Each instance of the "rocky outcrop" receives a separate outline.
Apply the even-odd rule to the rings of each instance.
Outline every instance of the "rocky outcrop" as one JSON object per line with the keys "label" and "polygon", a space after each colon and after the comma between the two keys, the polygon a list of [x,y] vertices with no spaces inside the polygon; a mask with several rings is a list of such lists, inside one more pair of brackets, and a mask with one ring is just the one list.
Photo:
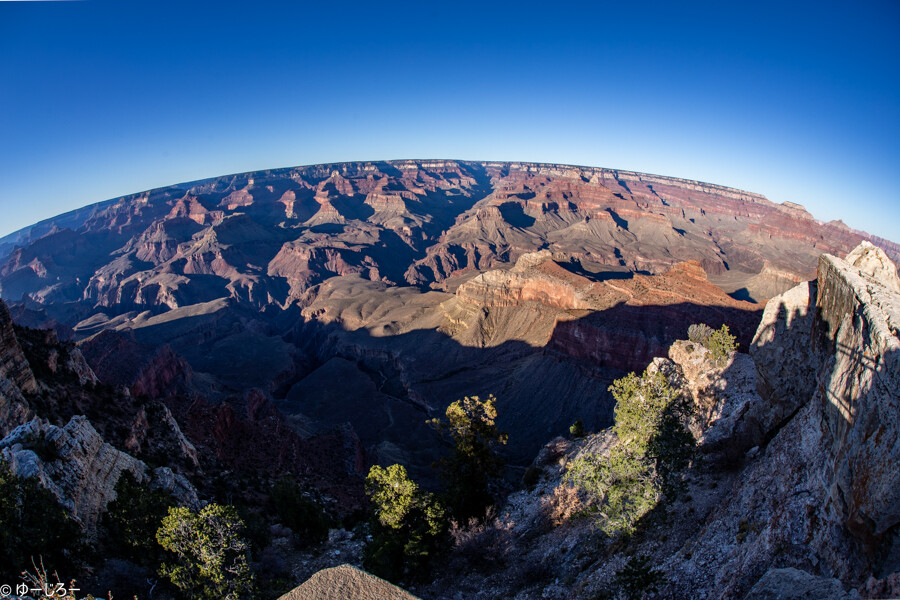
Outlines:
{"label": "rocky outcrop", "polygon": [[193,472],[200,468],[199,456],[194,444],[187,439],[168,407],[161,402],[152,402],[140,406],[131,425],[130,432],[122,447],[132,454],[163,462]]}
{"label": "rocky outcrop", "polygon": [[123,472],[130,471],[138,481],[147,479],[146,465],[105,442],[85,417],[73,417],[63,428],[35,419],[16,428],[0,442],[0,457],[9,464],[12,473],[22,477],[38,478],[42,486],[52,491],[61,504],[82,524],[89,535],[95,531],[101,514],[108,502],[115,498],[115,485]]}
{"label": "rocky outcrop", "polygon": [[290,592],[280,597],[279,600],[416,600],[415,596],[388,582],[350,565],[342,565],[319,571],[304,583]]}
{"label": "rocky outcrop", "polygon": [[[4,304],[0,300],[0,355],[6,356],[0,380],[0,459],[8,464],[13,474],[37,479],[83,527],[88,539],[95,538],[99,520],[108,503],[116,497],[115,486],[123,472],[129,472],[139,481],[145,481],[168,492],[179,504],[198,506],[197,492],[188,480],[168,467],[161,467],[152,473],[144,462],[110,444],[83,413],[90,413],[103,430],[115,438],[123,430],[131,429],[129,440],[119,439],[120,447],[192,470],[199,468],[196,450],[182,434],[176,421],[166,407],[158,403],[135,407],[131,396],[97,388],[98,379],[79,350],[70,342],[60,342],[55,331],[23,328],[11,325]],[[148,419],[147,410],[154,410],[154,418]]]}
{"label": "rocky outcrop", "polygon": [[698,344],[681,340],[674,343],[669,350],[668,359],[656,358],[650,366],[651,371],[661,371],[674,387],[679,387],[694,402],[694,414],[690,428],[709,464],[739,464],[747,451],[763,442],[772,425],[767,405],[757,392],[758,369],[749,355],[733,353],[725,364],[717,364],[708,349]]}
{"label": "rocky outcrop", "polygon": [[883,285],[895,291],[900,292],[900,281],[896,267],[881,248],[877,247],[868,241],[865,240],[845,257],[845,261],[853,267],[859,269],[860,273],[874,279]]}
{"label": "rocky outcrop", "polygon": [[900,482],[896,466],[900,453],[895,441],[900,433],[898,414],[900,371],[898,367],[900,295],[871,274],[834,256],[822,255],[815,286],[802,285],[770,303],[751,352],[759,361],[760,382],[768,442],[750,462],[690,548],[691,558],[675,557],[672,563],[676,579],[690,581],[695,597],[741,597],[771,565],[815,565],[814,573],[837,578],[846,586],[859,586],[880,569],[880,558],[893,552],[893,531],[900,521]]}
{"label": "rocky outcrop", "polygon": [[[590,597],[610,589],[629,556],[645,555],[664,578],[658,596],[671,599],[874,598],[895,596],[900,575],[898,456],[900,372],[897,368],[900,294],[880,282],[878,273],[893,273],[892,264],[883,269],[864,269],[831,255],[822,255],[816,282],[799,286],[771,301],[748,354],[737,353],[724,364],[715,364],[704,347],[683,340],[671,345],[668,358],[657,358],[648,369],[662,371],[674,386],[692,398],[697,413],[691,426],[703,458],[685,474],[686,493],[668,501],[640,524],[638,535],[628,540],[598,541],[590,526],[570,519],[581,500],[562,480],[560,469],[584,451],[604,455],[615,442],[609,430],[580,440],[551,442],[531,467],[535,489],[510,496],[492,530],[483,534],[483,543],[516,550],[516,561],[550,570],[541,587],[549,597]],[[465,585],[473,597],[516,596],[508,582],[512,566]],[[421,593],[428,598],[448,597],[456,585],[449,576]],[[549,509],[550,524],[537,518],[541,506]],[[571,553],[594,543],[597,551]]]}
{"label": "rocky outcrop", "polygon": [[790,568],[769,570],[753,587],[744,600],[852,600],[861,598],[855,589],[851,593],[846,592],[840,581],[833,578],[813,576],[800,569]]}
{"label": "rocky outcrop", "polygon": [[[834,453],[834,483],[829,493],[831,500],[843,509],[848,527],[874,553],[889,530],[900,523],[900,472],[896,469],[900,456],[900,447],[895,443],[900,435],[900,315],[900,293],[895,289],[892,278],[878,278],[879,271],[868,271],[832,256],[823,255],[820,260],[817,305],[833,352],[826,363],[820,388],[814,400],[823,403],[829,450]],[[853,253],[848,258],[872,253],[864,249]],[[896,274],[896,268],[889,268],[885,273]]]}
{"label": "rocky outcrop", "polygon": [[115,486],[124,472],[130,472],[138,482],[143,481],[170,494],[177,504],[197,508],[199,504],[196,488],[183,476],[175,473],[168,467],[161,467],[151,472],[145,463],[107,444],[85,416],[75,416],[62,428],[40,419],[34,419],[16,428],[0,441],[0,459],[8,464],[12,473],[18,476],[36,478],[43,487],[51,491],[57,499],[83,527],[89,540],[96,535],[98,523],[108,503],[116,498]]}
{"label": "rocky outcrop", "polygon": [[768,420],[772,423],[780,423],[810,399],[815,389],[816,375],[824,359],[820,345],[814,337],[816,310],[817,281],[801,284],[782,294],[771,299],[767,305],[749,351],[760,372],[759,392],[766,399],[771,415]]}
{"label": "rocky outcrop", "polygon": [[17,426],[31,419],[34,415],[32,408],[23,395],[23,390],[28,394],[37,391],[37,382],[15,334],[12,321],[6,304],[0,299],[0,436],[4,436]]}

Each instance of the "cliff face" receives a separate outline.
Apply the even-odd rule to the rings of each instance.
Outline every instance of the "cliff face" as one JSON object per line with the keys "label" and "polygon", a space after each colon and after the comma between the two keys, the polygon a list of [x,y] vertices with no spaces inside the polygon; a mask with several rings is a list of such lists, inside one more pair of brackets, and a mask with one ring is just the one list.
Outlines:
{"label": "cliff face", "polygon": [[[759,318],[759,306],[733,299],[708,281],[707,274],[696,260],[680,263],[658,276],[618,272],[605,274],[593,279],[567,269],[553,260],[550,251],[523,254],[511,269],[487,271],[461,284],[455,293],[461,304],[480,308],[486,316],[498,312],[497,308],[537,306],[549,317],[542,333],[534,327],[528,341],[569,356],[589,361],[597,366],[621,370],[641,370],[652,358],[665,355],[671,343],[685,334],[686,324],[703,322],[716,326],[727,323],[744,345],[748,343]],[[503,340],[502,329],[495,326],[493,336]],[[530,324],[540,323],[541,319],[527,319]],[[484,342],[497,343],[494,338]]]}
{"label": "cliff face", "polygon": [[[754,302],[809,278],[822,251],[848,252],[861,236],[837,224],[819,224],[799,205],[777,205],[756,194],[700,182],[616,170],[543,164],[452,161],[396,161],[309,166],[233,175],[123,197],[61,219],[57,228],[38,226],[34,235],[16,235],[18,246],[0,260],[0,295],[23,300],[17,314],[70,330],[103,382],[128,386],[133,396],[177,396],[193,390],[215,402],[259,389],[289,413],[289,422],[302,436],[350,421],[371,456],[402,458],[426,468],[434,458],[421,450],[434,441],[423,422],[463,395],[495,393],[499,397],[502,423],[523,445],[509,448],[516,462],[526,464],[548,434],[562,433],[578,417],[594,428],[610,423],[612,403],[606,389],[613,378],[664,355],[691,323],[728,324],[745,349],[750,343],[761,306]],[[335,375],[343,394],[323,392]],[[188,413],[171,408],[177,420]]]}
{"label": "cliff face", "polygon": [[[37,419],[21,425],[0,441],[0,458],[8,464],[12,473],[21,477],[33,477],[54,494],[60,502],[84,528],[88,538],[94,537],[101,516],[109,502],[116,498],[115,485],[126,470],[138,481],[146,481],[170,491],[179,490],[178,502],[190,506],[198,506],[196,491],[182,476],[176,476],[167,468],[158,473],[150,471],[146,464],[106,443],[84,416],[73,417],[64,427],[58,427]],[[35,451],[35,444],[40,440],[40,449]]]}
{"label": "cliff face", "polygon": [[14,333],[13,324],[8,308],[4,302],[0,300],[0,379],[8,379],[22,391],[27,393],[36,391],[37,384],[33,373]]}
{"label": "cliff face", "polygon": [[[863,541],[870,552],[875,552],[888,531],[900,522],[900,472],[897,468],[900,451],[897,441],[900,431],[900,288],[896,283],[896,269],[872,269],[864,257],[850,254],[851,264],[826,254],[820,259],[818,305],[828,340],[833,344],[833,352],[822,369],[826,386],[815,397],[825,405],[825,421],[834,458],[834,486],[830,493],[832,501],[842,506],[849,529]],[[878,263],[884,265],[891,262],[881,253]]]}
{"label": "cliff face", "polygon": [[[820,258],[817,282],[802,285],[771,301],[750,351],[759,369],[761,400],[754,403],[761,436],[759,456],[750,461],[692,546],[693,558],[673,565],[679,576],[710,597],[740,597],[765,570],[778,566],[803,568],[819,575],[838,578],[844,585],[861,586],[871,575],[882,579],[900,568],[894,557],[896,541],[893,532],[900,521],[897,462],[900,458],[898,408],[900,401],[900,370],[898,366],[900,297],[891,282],[895,269],[883,253],[871,250],[849,254],[849,262],[826,254]],[[737,523],[753,523],[742,543],[734,543]],[[871,267],[874,253],[879,265],[890,265],[886,270]]]}

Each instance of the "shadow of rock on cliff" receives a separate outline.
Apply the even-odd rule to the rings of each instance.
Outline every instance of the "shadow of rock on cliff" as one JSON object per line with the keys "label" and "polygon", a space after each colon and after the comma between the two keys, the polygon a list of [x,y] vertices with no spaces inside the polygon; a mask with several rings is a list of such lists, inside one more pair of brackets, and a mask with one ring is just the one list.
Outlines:
{"label": "shadow of rock on cliff", "polygon": [[363,328],[349,332],[340,325],[299,319],[285,339],[296,346],[312,368],[298,376],[278,404],[300,430],[310,431],[349,421],[373,454],[370,459],[403,462],[415,472],[429,465],[441,445],[424,420],[442,414],[447,405],[464,396],[494,394],[498,399],[498,425],[510,434],[510,445],[504,450],[512,467],[528,466],[541,446],[554,436],[565,435],[575,419],[581,419],[588,430],[599,430],[612,424],[613,400],[607,389],[613,380],[631,370],[642,371],[654,356],[665,356],[672,341],[685,338],[690,323],[729,324],[747,343],[759,317],[758,312],[684,304],[665,306],[628,307],[622,304],[568,321],[559,321],[546,345],[540,348],[516,339],[485,347],[466,346],[438,330],[416,330],[396,335],[375,336]]}
{"label": "shadow of rock on cliff", "polygon": [[[485,347],[466,346],[434,328],[415,330],[396,335],[374,335],[364,328],[351,331],[336,323],[325,324],[303,318],[299,310],[252,312],[231,301],[214,315],[191,315],[136,332],[138,341],[155,347],[167,344],[189,362],[206,388],[197,393],[209,394],[209,380],[219,385],[218,397],[241,394],[249,387],[265,388],[297,432],[308,437],[349,422],[359,436],[371,462],[402,462],[418,477],[434,479],[430,466],[445,447],[424,421],[442,414],[448,404],[465,396],[494,394],[498,398],[499,426],[511,435],[505,452],[515,474],[524,469],[547,440],[566,433],[575,419],[581,419],[588,430],[598,430],[612,423],[613,400],[607,389],[613,380],[631,370],[642,371],[654,356],[666,356],[670,343],[686,337],[689,324],[702,321],[716,327],[725,322],[747,343],[759,313],[689,304],[636,307],[621,305],[558,323],[543,348],[516,339]],[[234,375],[254,371],[244,384]],[[248,364],[240,355],[254,358]],[[110,360],[110,353],[96,352]]]}

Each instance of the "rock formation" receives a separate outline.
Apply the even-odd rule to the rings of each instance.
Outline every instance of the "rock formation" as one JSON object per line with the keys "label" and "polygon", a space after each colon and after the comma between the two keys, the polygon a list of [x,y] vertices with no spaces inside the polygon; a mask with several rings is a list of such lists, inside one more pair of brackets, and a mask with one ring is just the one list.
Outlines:
{"label": "rock formation", "polygon": [[319,571],[308,580],[287,594],[281,596],[279,600],[416,600],[415,596],[390,583],[354,567],[349,565],[343,565]]}
{"label": "rock formation", "polygon": [[115,486],[123,472],[128,471],[139,481],[151,481],[175,495],[179,504],[197,507],[199,503],[195,489],[183,477],[179,479],[168,469],[159,473],[151,472],[145,464],[105,442],[84,416],[73,417],[63,428],[35,419],[18,427],[0,441],[0,458],[8,464],[12,473],[21,477],[34,477],[55,495],[84,528],[89,538],[94,536],[99,519],[107,504],[116,498]]}
{"label": "rock formation", "polygon": [[[154,190],[105,202],[28,228],[0,240],[6,262],[0,266],[0,293],[9,300],[25,298],[41,304],[67,302],[122,309],[183,306],[227,296],[256,307],[289,304],[317,282],[334,275],[353,273],[398,284],[439,285],[461,273],[488,269],[544,247],[583,263],[660,273],[681,261],[695,259],[724,286],[762,300],[800,281],[815,268],[815,257],[822,252],[847,252],[865,236],[838,223],[819,223],[798,204],[775,205],[757,194],[694,181],[608,169],[520,163],[478,163],[455,161],[399,161],[390,163],[344,163],[241,174]],[[878,239],[894,258],[900,257],[900,247]]]}
{"label": "rock formation", "polygon": [[[300,436],[320,434],[349,421],[373,461],[391,457],[430,472],[437,441],[423,422],[463,395],[495,393],[500,399],[501,424],[522,443],[509,446],[510,459],[524,466],[548,435],[560,434],[578,417],[594,428],[610,424],[612,403],[605,390],[613,378],[663,356],[691,323],[728,324],[747,348],[761,307],[754,303],[808,278],[821,251],[848,252],[862,236],[836,224],[819,224],[798,204],[777,205],[756,194],[699,182],[607,169],[540,164],[449,161],[397,161],[309,166],[228,176],[126,196],[61,218],[56,228],[43,223],[9,238],[17,243],[0,264],[0,295],[22,301],[18,314],[71,331],[103,383],[128,386],[133,397],[201,396],[215,403],[258,389],[288,414],[288,422]],[[321,383],[326,374],[344,392],[326,391]],[[541,383],[526,382],[525,373],[538,375]],[[178,421],[188,413],[172,409]]]}
{"label": "rock formation", "polygon": [[[876,276],[860,273],[859,268],[831,255],[822,255],[814,288],[804,284],[769,304],[751,353],[758,365],[763,403],[752,401],[762,442],[759,457],[751,460],[720,507],[711,514],[707,525],[692,545],[692,558],[672,564],[682,580],[690,580],[695,594],[707,590],[708,597],[739,596],[772,565],[803,566],[828,577],[836,577],[845,585],[859,586],[872,574],[890,573],[899,566],[881,563],[879,556],[891,555],[894,542],[892,528],[898,523],[897,470],[898,451],[893,441],[899,432],[896,411],[900,383],[898,367],[897,311],[900,306],[900,295]],[[733,543],[737,525],[743,520],[750,534],[738,544]],[[867,252],[863,246],[847,258]]]}

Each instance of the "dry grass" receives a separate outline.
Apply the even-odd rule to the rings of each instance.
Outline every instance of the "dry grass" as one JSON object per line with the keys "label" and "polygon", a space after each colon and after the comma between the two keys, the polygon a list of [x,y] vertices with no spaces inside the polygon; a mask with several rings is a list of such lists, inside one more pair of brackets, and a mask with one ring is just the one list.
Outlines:
{"label": "dry grass", "polygon": [[574,486],[562,482],[548,495],[541,498],[541,509],[548,521],[555,527],[562,525],[578,515],[583,513],[586,507],[586,502],[581,492]]}

